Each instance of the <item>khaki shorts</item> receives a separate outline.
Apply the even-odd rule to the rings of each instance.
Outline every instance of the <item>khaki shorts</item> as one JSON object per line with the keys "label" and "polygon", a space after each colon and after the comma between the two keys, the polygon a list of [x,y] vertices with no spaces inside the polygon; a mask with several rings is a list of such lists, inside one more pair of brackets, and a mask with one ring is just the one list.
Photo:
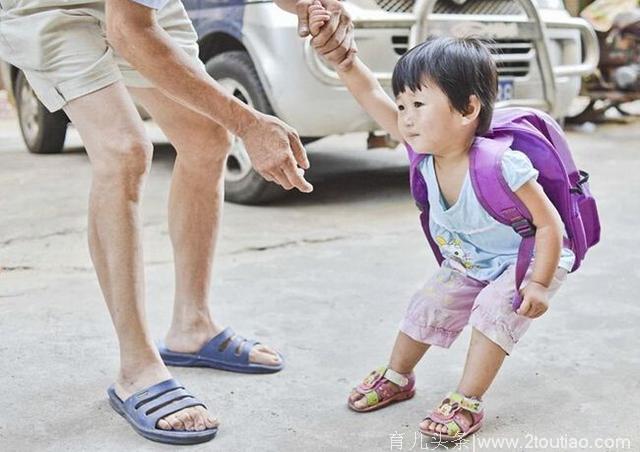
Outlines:
{"label": "khaki shorts", "polygon": [[[89,2],[85,0],[0,0],[0,58],[21,69],[42,103],[52,112],[60,109],[70,101],[110,85],[122,79],[128,87],[149,87],[154,86],[143,77],[125,60],[113,51],[106,40],[105,9],[104,1]],[[180,0],[170,0],[157,13],[158,23],[183,50],[196,60],[198,55],[197,35]]]}

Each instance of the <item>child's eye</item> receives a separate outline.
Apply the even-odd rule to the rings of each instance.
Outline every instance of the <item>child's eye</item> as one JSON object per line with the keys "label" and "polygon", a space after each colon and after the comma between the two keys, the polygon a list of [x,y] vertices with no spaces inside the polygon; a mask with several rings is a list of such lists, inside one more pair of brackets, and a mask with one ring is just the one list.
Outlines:
{"label": "child's eye", "polygon": [[424,105],[422,102],[417,101],[412,104],[415,106],[413,107],[418,108]]}

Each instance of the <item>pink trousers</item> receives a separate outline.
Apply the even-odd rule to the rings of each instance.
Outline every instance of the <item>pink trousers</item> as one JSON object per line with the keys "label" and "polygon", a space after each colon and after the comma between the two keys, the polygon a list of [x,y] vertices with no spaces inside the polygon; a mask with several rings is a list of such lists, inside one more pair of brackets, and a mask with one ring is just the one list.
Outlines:
{"label": "pink trousers", "polygon": [[[510,266],[496,279],[487,283],[468,277],[460,270],[445,262],[436,273],[411,299],[406,315],[401,324],[400,330],[416,341],[446,348],[450,346],[468,323],[502,348],[509,355],[513,347],[528,329],[532,319],[516,314],[511,305],[515,290],[515,266]],[[566,270],[558,268],[549,289],[549,297],[553,296],[567,277]],[[530,266],[522,286],[526,286],[532,271]]]}

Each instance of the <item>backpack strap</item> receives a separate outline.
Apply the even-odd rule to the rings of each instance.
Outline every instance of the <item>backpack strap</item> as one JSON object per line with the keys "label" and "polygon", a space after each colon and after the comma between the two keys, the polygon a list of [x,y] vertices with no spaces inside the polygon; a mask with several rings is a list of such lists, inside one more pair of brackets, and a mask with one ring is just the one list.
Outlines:
{"label": "backpack strap", "polygon": [[429,212],[430,208],[428,198],[428,192],[426,183],[420,173],[419,167],[427,155],[415,153],[407,143],[406,148],[408,153],[410,164],[410,181],[411,191],[415,201],[416,205],[420,211],[420,218],[422,227],[428,242],[439,265],[441,265],[444,260],[438,245],[435,242],[430,232],[429,219]]}
{"label": "backpack strap", "polygon": [[513,310],[517,310],[522,301],[520,288],[532,258],[535,242],[535,227],[532,221],[532,216],[526,207],[509,187],[502,173],[502,157],[513,142],[513,137],[507,134],[496,136],[492,139],[481,137],[476,138],[470,150],[469,170],[471,182],[478,200],[485,210],[497,221],[513,228],[522,238],[519,248],[516,266],[515,293],[512,303]]}

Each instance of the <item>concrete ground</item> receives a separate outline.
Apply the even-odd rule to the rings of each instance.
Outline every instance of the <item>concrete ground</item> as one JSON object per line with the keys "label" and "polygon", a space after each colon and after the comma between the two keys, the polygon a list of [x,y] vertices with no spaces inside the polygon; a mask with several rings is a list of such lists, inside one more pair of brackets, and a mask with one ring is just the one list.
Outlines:
{"label": "concrete ground", "polygon": [[[438,444],[416,442],[416,425],[446,392],[454,388],[461,373],[469,337],[468,329],[450,350],[431,350],[417,368],[417,395],[413,400],[367,415],[350,413],[344,403],[350,388],[376,366],[384,365],[410,294],[437,267],[418,225],[416,211],[408,193],[404,154],[384,151],[365,152],[362,135],[328,139],[309,146],[313,168],[309,175],[316,188],[312,195],[292,194],[268,208],[227,204],[217,255],[212,303],[219,322],[278,347],[287,358],[287,368],[280,375],[250,376],[207,370],[174,368],[174,375],[210,405],[223,421],[218,438],[193,450],[250,451],[334,451],[434,450]],[[169,450],[141,438],[107,405],[105,391],[116,374],[118,359],[115,337],[91,265],[86,244],[85,214],[90,174],[87,158],[73,133],[63,155],[38,156],[27,153],[19,137],[14,119],[8,113],[0,122],[0,401],[0,451],[56,451]],[[640,306],[635,298],[640,286],[637,230],[640,211],[640,122],[600,126],[594,132],[578,131],[568,133],[578,164],[591,173],[591,186],[598,199],[602,223],[602,241],[552,302],[551,310],[533,325],[507,362],[487,396],[487,422],[480,434],[457,450],[640,450],[640,334]],[[157,148],[144,202],[148,311],[153,333],[160,338],[170,322],[173,287],[173,271],[165,208],[174,153],[163,144]],[[507,438],[512,445],[481,445]]]}

